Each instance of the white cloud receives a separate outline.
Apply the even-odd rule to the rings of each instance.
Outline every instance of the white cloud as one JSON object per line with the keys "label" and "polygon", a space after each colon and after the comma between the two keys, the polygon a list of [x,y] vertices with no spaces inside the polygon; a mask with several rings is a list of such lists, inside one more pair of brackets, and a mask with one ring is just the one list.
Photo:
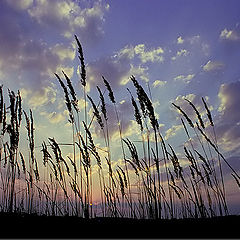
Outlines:
{"label": "white cloud", "polygon": [[[131,120],[130,121],[130,122],[127,127],[125,131],[123,133],[123,138],[131,137],[132,136],[137,137],[135,136],[140,135],[139,126],[136,122],[137,121]],[[117,132],[115,132],[114,136],[113,134],[113,139],[115,138],[119,138],[119,133]]]}
{"label": "white cloud", "polygon": [[58,113],[54,112],[50,114],[49,114],[48,118],[49,116],[49,121],[54,124],[65,121],[66,119],[66,115],[65,117],[62,113]]}
{"label": "white cloud", "polygon": [[56,100],[56,91],[51,87],[46,87],[37,91],[33,92],[29,89],[21,89],[21,93],[24,100],[26,99],[31,108],[35,109],[36,107],[48,104],[49,103],[54,103]]}
{"label": "white cloud", "polygon": [[165,85],[166,85],[167,81],[155,80],[152,85],[155,89],[157,87],[161,87]]}
{"label": "white cloud", "polygon": [[[142,80],[148,83],[149,79],[148,72],[148,67],[142,64],[149,62],[155,63],[156,62],[160,62],[164,61],[163,55],[164,51],[161,47],[151,48],[153,49],[148,50],[144,44],[139,44],[135,46],[126,46],[118,51],[114,56],[102,58],[98,60],[87,65],[87,72],[89,81],[91,86],[94,86],[100,77],[103,76],[112,84],[114,88],[120,85],[126,85],[129,81],[130,76],[133,75]],[[140,60],[140,65],[137,61],[137,64],[135,60]]]}
{"label": "white cloud", "polygon": [[178,51],[177,52],[176,56],[175,56],[171,58],[173,61],[177,59],[178,57],[183,56],[187,56],[189,53],[190,52],[185,49],[182,49]]}
{"label": "white cloud", "polygon": [[[4,71],[3,82],[5,85],[16,91],[17,89],[21,88],[25,89],[25,93],[28,92],[28,97],[27,102],[34,108],[43,104],[44,104],[49,94],[46,89],[51,85],[50,79],[54,77],[54,72],[59,71],[62,66],[67,72],[72,74],[73,70],[67,66],[66,60],[71,61],[75,57],[75,52],[70,43],[68,47],[55,43],[53,46],[42,39],[36,38],[34,30],[39,31],[39,26],[34,21],[34,25],[31,20],[27,29],[26,28],[27,35],[22,27],[21,29],[18,24],[20,16],[29,17],[22,9],[20,13],[12,9],[12,5],[4,5],[1,1],[1,6],[4,13],[0,15],[0,22],[8,22],[8,24],[2,26],[0,34],[0,45],[2,46],[0,50],[0,72]],[[29,3],[29,7],[33,6]],[[48,30],[45,34],[49,34]],[[17,75],[17,81],[16,79],[15,75]]]}
{"label": "white cloud", "polygon": [[182,81],[188,84],[189,82],[190,84],[190,81],[194,78],[195,74],[190,74],[188,75],[179,75],[174,78],[175,81]]}
{"label": "white cloud", "polygon": [[76,1],[64,0],[52,0],[50,1],[36,0],[35,4],[30,8],[28,10],[29,15],[38,22],[38,24],[48,27],[54,28],[58,31],[64,36],[68,38],[73,37],[73,33],[82,36],[80,40],[86,42],[90,42],[94,41],[103,34],[103,30],[102,25],[104,21],[104,16],[105,12],[109,9],[109,5],[101,2],[103,1],[94,1],[93,6],[91,7],[85,3],[86,6],[84,6],[84,2],[78,3]]}
{"label": "white cloud", "polygon": [[164,57],[163,56],[164,52],[163,48],[159,46],[159,47],[148,49],[146,48],[145,44],[139,44],[135,46],[126,46],[122,49],[119,51],[117,55],[121,58],[125,58],[132,59],[135,57],[138,57],[142,63],[151,62],[162,62],[164,61]]}
{"label": "white cloud", "polygon": [[177,56],[186,56],[190,53],[185,49],[181,49],[181,50],[177,52]]}
{"label": "white cloud", "polygon": [[[206,112],[201,98],[202,96],[197,95],[193,94],[189,94],[185,96],[180,95],[176,97],[176,98],[173,102],[178,106],[180,106],[183,111],[192,119],[195,119],[197,122],[197,117],[195,112],[194,110],[185,99],[186,99],[192,102],[202,116],[204,116]],[[171,107],[171,109],[177,112],[179,111],[174,107]],[[204,98],[208,103],[208,97],[205,96]],[[210,110],[213,109],[211,108],[213,107],[208,104]],[[177,118],[179,117],[179,113],[178,112]]]}
{"label": "white cloud", "polygon": [[134,47],[132,46],[126,46],[120,50],[117,55],[118,55],[119,58],[124,58],[133,59],[135,55]]}
{"label": "white cloud", "polygon": [[240,39],[240,33],[234,30],[227,30],[225,27],[225,29],[221,31],[220,35],[220,39],[234,41],[239,41]]}
{"label": "white cloud", "polygon": [[218,134],[218,143],[224,151],[238,151],[240,147],[240,137],[239,126],[237,125],[229,126],[231,125],[225,124],[217,127],[216,130]]}
{"label": "white cloud", "polygon": [[195,36],[191,36],[184,39],[184,43],[189,43],[188,47],[190,48],[193,54],[195,53],[196,55],[196,50],[200,50],[201,55],[202,53],[206,56],[209,56],[210,54],[210,47],[209,43],[204,40],[200,35],[193,35]]}
{"label": "white cloud", "polygon": [[125,82],[123,82],[126,76],[126,81],[128,81],[128,77],[132,76],[127,74],[129,73],[131,68],[129,59],[122,59],[120,62],[118,57],[104,57],[106,58],[101,58],[96,61],[89,63],[86,68],[88,79],[88,84],[89,82],[91,88],[95,88],[97,84],[98,85],[102,85],[102,81],[101,76],[105,76],[106,80],[110,82],[111,87],[112,87],[114,91],[120,84],[120,83],[125,84]]}
{"label": "white cloud", "polygon": [[72,61],[75,57],[76,52],[75,49],[74,49],[69,46],[66,47],[65,45],[61,44],[57,44],[52,48],[52,52],[58,56],[61,61],[66,60],[64,59],[68,59]]}
{"label": "white cloud", "polygon": [[161,55],[165,52],[164,51],[161,47],[157,47],[156,49],[146,50],[146,48],[144,44],[140,44],[136,46],[135,47],[134,49],[136,56],[137,54],[143,63],[150,62],[162,62],[164,61],[164,57]]}
{"label": "white cloud", "polygon": [[[150,81],[149,80],[147,72],[148,68],[149,67],[142,67],[141,65],[135,66],[132,64],[130,64],[130,70],[126,75],[122,77],[122,82],[121,80],[120,84],[124,85],[128,82],[129,82],[129,76],[133,76],[131,75],[137,76],[142,80],[146,82]],[[125,84],[123,84],[124,82]]]}
{"label": "white cloud", "polygon": [[172,137],[176,135],[183,127],[182,125],[173,125],[172,127],[168,129],[165,133],[165,138],[164,136],[165,140],[167,140]]}
{"label": "white cloud", "polygon": [[[133,75],[138,79],[140,79],[145,82],[149,82],[148,66],[144,65],[144,63],[149,63],[162,62],[164,50],[160,47],[152,48],[148,50],[144,44],[139,44],[135,46],[126,46],[118,51],[112,56],[104,57],[97,60],[88,64],[86,69],[88,77],[88,83],[90,84],[90,88],[94,88],[97,84],[101,86],[102,85],[101,76],[103,76],[109,81],[111,86],[114,90],[118,88],[122,85],[126,85],[130,80],[130,76]],[[155,88],[157,86],[164,85],[165,81],[159,82],[159,80],[154,83]]]}
{"label": "white cloud", "polygon": [[64,71],[69,78],[72,78],[74,72],[74,68],[72,67],[68,67],[63,65],[59,65],[59,67],[58,65],[55,72],[59,75],[62,75],[62,71]]}
{"label": "white cloud", "polygon": [[46,111],[40,112],[41,117],[42,116],[45,116],[49,121],[50,123],[55,124],[65,121],[66,121],[66,116],[67,116],[65,112],[66,111],[67,111],[66,109],[63,113],[59,113],[55,112],[50,113],[44,112]]}
{"label": "white cloud", "polygon": [[177,39],[177,44],[183,44],[184,42],[184,40],[180,35]]}
{"label": "white cloud", "polygon": [[[83,98],[79,98],[81,99],[78,99],[78,106],[79,110],[83,110],[85,107],[85,100]],[[88,107],[88,102],[86,102],[86,107]]]}
{"label": "white cloud", "polygon": [[125,85],[129,82],[131,74],[140,79],[146,82],[150,81],[147,73],[148,67],[141,64],[134,63],[133,58],[140,58],[142,63],[142,56],[139,50],[135,54],[135,47],[131,47],[127,46],[122,49],[116,54],[112,56],[108,57],[101,58],[95,61],[88,64],[86,68],[89,82],[91,87],[95,87],[96,84],[101,85],[102,81],[98,82],[102,75],[109,81],[111,85],[114,90],[121,85]]}
{"label": "white cloud", "polygon": [[207,72],[214,71],[218,71],[223,69],[225,65],[224,64],[224,63],[216,61],[212,61],[210,60],[203,66],[203,70]]}
{"label": "white cloud", "polygon": [[239,93],[240,85],[240,81],[236,81],[238,82],[228,83],[222,84],[220,87],[218,95],[220,102],[219,111],[224,119],[230,123],[232,121],[236,123],[240,121],[240,111],[237,109],[239,109],[240,97]]}

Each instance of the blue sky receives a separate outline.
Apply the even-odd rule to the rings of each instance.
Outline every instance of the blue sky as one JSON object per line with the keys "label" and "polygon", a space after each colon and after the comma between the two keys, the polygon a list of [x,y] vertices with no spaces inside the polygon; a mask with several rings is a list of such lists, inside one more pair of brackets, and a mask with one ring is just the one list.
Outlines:
{"label": "blue sky", "polygon": [[[240,99],[239,95],[240,89],[240,17],[239,13],[240,5],[239,0],[206,0],[202,1],[182,0],[125,0],[117,1],[25,0],[1,0],[0,5],[1,12],[0,19],[1,24],[0,37],[0,81],[6,89],[21,90],[25,109],[33,108],[36,127],[37,144],[41,145],[41,141],[54,136],[57,140],[66,142],[71,141],[71,130],[67,124],[68,117],[63,101],[63,94],[54,76],[55,72],[60,73],[63,68],[71,78],[79,96],[80,103],[82,96],[82,89],[79,83],[78,64],[74,34],[78,36],[82,44],[87,68],[87,78],[89,95],[97,102],[95,85],[103,86],[101,76],[105,76],[112,86],[116,96],[122,118],[123,129],[128,137],[132,138],[136,136],[135,127],[132,123],[133,113],[126,88],[134,89],[128,79],[133,73],[147,91],[147,84],[150,86],[154,105],[163,134],[170,143],[182,147],[184,137],[178,115],[171,106],[171,102],[175,102],[187,110],[187,104],[183,99],[188,98],[203,112],[201,97],[205,97],[212,108],[220,146],[235,166],[239,169],[240,151],[239,107]],[[112,135],[116,132],[116,127],[112,126]],[[188,112],[193,118],[193,113]]]}

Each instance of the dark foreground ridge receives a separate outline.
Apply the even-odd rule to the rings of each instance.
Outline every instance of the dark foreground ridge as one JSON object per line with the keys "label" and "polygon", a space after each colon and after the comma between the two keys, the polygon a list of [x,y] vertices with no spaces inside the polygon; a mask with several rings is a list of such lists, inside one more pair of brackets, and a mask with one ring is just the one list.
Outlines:
{"label": "dark foreground ridge", "polygon": [[236,238],[240,239],[240,216],[233,216],[218,217],[210,219],[190,219],[156,220],[141,220],[125,218],[99,218],[89,219],[89,220],[77,217],[63,217],[28,215],[21,215],[2,213],[0,215],[1,228],[0,235],[1,238],[84,238]]}

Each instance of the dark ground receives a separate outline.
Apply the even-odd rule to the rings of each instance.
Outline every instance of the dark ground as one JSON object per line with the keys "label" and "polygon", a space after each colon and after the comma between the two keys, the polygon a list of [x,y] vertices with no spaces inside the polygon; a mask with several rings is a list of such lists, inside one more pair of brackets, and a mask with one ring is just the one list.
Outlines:
{"label": "dark ground", "polygon": [[28,215],[22,216],[12,214],[0,213],[0,238],[79,238],[148,238],[215,238],[235,238],[240,239],[240,216],[232,216],[220,217],[209,219],[195,219],[173,220],[144,220],[108,218],[97,218],[88,220],[75,217],[52,217]]}

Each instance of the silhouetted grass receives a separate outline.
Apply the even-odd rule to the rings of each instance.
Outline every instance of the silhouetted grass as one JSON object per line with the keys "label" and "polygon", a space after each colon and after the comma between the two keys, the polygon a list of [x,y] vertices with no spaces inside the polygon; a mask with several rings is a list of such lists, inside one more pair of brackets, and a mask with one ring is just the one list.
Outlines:
{"label": "silhouetted grass", "polygon": [[[151,231],[157,234],[157,223],[162,225],[161,233],[163,237],[188,236],[181,231],[189,231],[190,225],[196,230],[198,225],[210,231],[207,218],[212,218],[211,224],[224,224],[228,220],[236,218],[215,218],[219,216],[229,216],[222,164],[224,163],[231,169],[233,178],[239,188],[240,177],[237,172],[227,161],[219,149],[212,117],[206,101],[202,98],[207,117],[207,122],[191,101],[186,100],[196,114],[198,122],[194,122],[181,107],[172,102],[175,108],[183,116],[181,120],[187,139],[183,148],[184,159],[189,163],[182,167],[182,162],[173,146],[168,144],[162,135],[152,102],[145,90],[134,76],[130,76],[136,96],[128,89],[133,107],[135,120],[139,128],[141,143],[138,147],[134,141],[123,137],[122,124],[119,113],[118,101],[108,81],[102,77],[106,89],[102,91],[98,86],[99,104],[96,104],[91,96],[86,95],[87,79],[82,47],[76,36],[81,70],[81,83],[84,99],[84,121],[80,121],[77,95],[70,78],[63,72],[63,80],[60,75],[55,75],[63,91],[72,129],[72,142],[64,144],[72,147],[72,156],[63,157],[62,146],[53,138],[46,137],[46,141],[42,143],[42,159],[37,159],[35,155],[35,137],[34,114],[30,109],[29,114],[22,109],[21,97],[20,92],[16,94],[8,90],[8,104],[4,99],[2,85],[0,89],[0,112],[1,138],[2,142],[0,151],[1,155],[0,172],[1,176],[0,207],[3,217],[7,217],[6,212],[15,219],[33,219],[37,221],[56,221],[69,227],[71,231],[75,231],[71,224],[81,223],[84,230],[86,224],[93,224],[94,228],[99,228],[98,224],[105,226],[110,223],[116,230],[119,224],[127,228],[127,224],[132,223],[136,228],[129,231],[141,237],[143,229],[136,226],[144,223],[151,227]],[[109,124],[107,104],[111,104],[114,110],[118,129],[120,145],[119,149],[120,155],[115,157],[111,144],[113,138],[109,132]],[[100,192],[100,202],[95,205],[93,199],[93,183],[92,169],[96,162]],[[22,113],[24,113],[26,125],[27,140],[26,149],[19,149],[20,131],[22,124]],[[96,144],[93,126],[94,120],[98,124],[103,135],[105,148]],[[93,119],[89,121],[86,108],[88,100],[93,110]],[[192,144],[193,138],[197,139],[199,146],[199,150]],[[121,157],[123,164],[112,164]],[[41,217],[32,216],[26,214],[46,215]],[[172,220],[171,224],[166,219],[185,219],[183,220]],[[104,98],[105,91],[108,93],[109,99]],[[56,218],[65,215],[73,217]],[[10,213],[19,213],[17,217]],[[204,236],[203,231],[198,232]],[[106,170],[103,163],[107,164]],[[83,218],[73,218],[77,216]]]}

